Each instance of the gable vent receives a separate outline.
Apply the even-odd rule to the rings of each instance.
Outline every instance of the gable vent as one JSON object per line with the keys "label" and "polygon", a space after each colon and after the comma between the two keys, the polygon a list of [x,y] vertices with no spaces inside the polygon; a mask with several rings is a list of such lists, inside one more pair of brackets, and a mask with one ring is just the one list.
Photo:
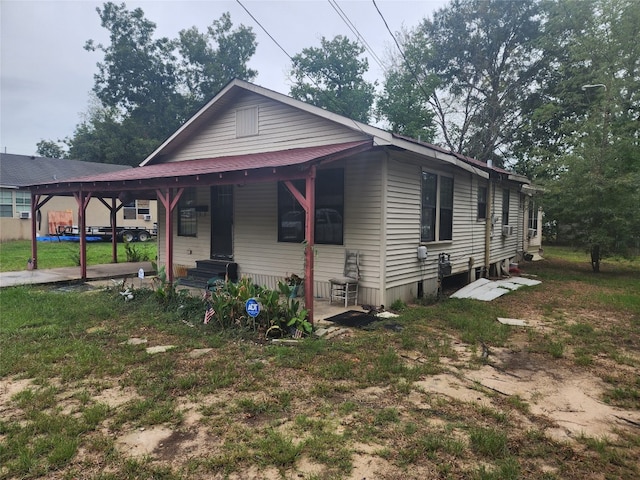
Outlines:
{"label": "gable vent", "polygon": [[258,106],[236,110],[236,137],[238,138],[258,135]]}

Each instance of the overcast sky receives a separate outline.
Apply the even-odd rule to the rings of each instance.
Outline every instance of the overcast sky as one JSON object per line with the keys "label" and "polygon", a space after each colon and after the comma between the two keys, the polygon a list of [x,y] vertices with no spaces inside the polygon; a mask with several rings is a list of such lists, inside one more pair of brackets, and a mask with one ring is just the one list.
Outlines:
{"label": "overcast sky", "polygon": [[[37,142],[43,139],[56,141],[72,135],[88,106],[89,95],[94,83],[93,75],[97,72],[96,63],[102,60],[101,52],[87,52],[82,48],[88,39],[108,43],[108,32],[101,27],[96,8],[102,6],[104,2],[89,0],[0,0],[0,147],[3,152],[28,155],[35,154]],[[254,83],[288,95],[290,87],[286,74],[291,62],[236,1],[192,1],[156,0],[125,2],[128,9],[142,8],[147,19],[157,24],[156,35],[176,38],[179,31],[195,26],[202,32],[225,12],[230,12],[233,25],[251,26],[257,35],[258,48],[249,65],[260,72]],[[337,13],[328,0],[262,1],[241,0],[243,4],[291,56],[310,46],[319,47],[322,35],[330,39],[339,34],[355,39],[355,35]],[[374,5],[372,0],[336,0],[339,6],[378,56],[384,60],[395,45]],[[375,0],[379,8],[393,32],[412,27],[446,4],[447,0],[402,1],[398,0]],[[383,80],[383,71],[371,57],[367,80]]]}

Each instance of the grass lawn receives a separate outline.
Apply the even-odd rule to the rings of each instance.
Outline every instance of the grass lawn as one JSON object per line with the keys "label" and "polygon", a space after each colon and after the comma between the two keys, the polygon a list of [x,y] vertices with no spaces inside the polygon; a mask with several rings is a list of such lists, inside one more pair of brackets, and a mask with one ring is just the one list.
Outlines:
{"label": "grass lawn", "polygon": [[[37,246],[38,252],[38,268],[43,269],[74,266],[79,265],[80,254],[79,243],[69,242],[39,242]],[[27,262],[31,255],[31,242],[27,240],[21,240],[0,243],[0,272],[22,270],[26,269]],[[110,242],[88,242],[87,247],[87,261],[89,265],[94,265],[111,263],[112,257],[112,246]],[[142,255],[146,255],[148,260],[155,260],[157,252],[157,244],[153,242],[139,243],[130,243],[130,247]],[[118,260],[124,262],[127,258],[126,245],[121,242],[118,246]]]}
{"label": "grass lawn", "polygon": [[[522,271],[543,281],[541,285],[520,289],[488,303],[454,299],[402,308],[391,329],[387,320],[328,339],[310,337],[290,347],[266,341],[262,332],[202,324],[204,306],[201,299],[179,296],[172,301],[150,290],[135,290],[133,300],[126,301],[114,290],[64,291],[46,288],[20,287],[0,289],[0,478],[121,479],[300,478],[310,480],[349,479],[631,479],[640,477],[640,429],[632,420],[640,417],[640,262],[603,262],[601,274],[591,274],[588,256],[578,262],[561,249],[545,249],[546,261],[522,264]],[[567,400],[585,393],[596,397],[593,405],[615,411],[601,424],[566,422],[552,415],[553,394],[540,382],[538,387],[518,390],[508,382],[488,383],[474,379],[486,372],[517,384],[545,375],[554,389],[576,384]],[[527,319],[529,328],[505,326],[496,317]],[[590,404],[580,409],[559,408],[566,414],[592,414]],[[173,345],[171,349],[153,355],[146,347]],[[156,441],[145,451],[145,440]]]}

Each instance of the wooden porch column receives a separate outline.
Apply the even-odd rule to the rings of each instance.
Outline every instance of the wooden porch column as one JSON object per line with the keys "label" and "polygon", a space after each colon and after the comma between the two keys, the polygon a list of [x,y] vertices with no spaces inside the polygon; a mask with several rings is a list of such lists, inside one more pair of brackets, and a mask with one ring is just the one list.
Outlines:
{"label": "wooden porch column", "polygon": [[74,193],[78,206],[79,233],[80,237],[80,255],[81,279],[86,281],[87,275],[86,241],[86,208],[91,198],[91,193],[86,194],[81,190],[79,193]]}
{"label": "wooden porch column", "polygon": [[37,239],[36,216],[39,209],[38,204],[40,199],[40,195],[36,195],[32,193],[31,196],[31,260],[29,268],[33,269],[37,269]]}
{"label": "wooden porch column", "polygon": [[184,188],[178,189],[174,196],[172,188],[167,188],[163,191],[158,189],[156,193],[165,210],[165,254],[166,258],[165,263],[165,268],[168,282],[172,283],[174,278],[173,267],[173,230],[172,215],[173,211],[184,191]]}
{"label": "wooden porch column", "polygon": [[314,298],[314,255],[315,233],[315,187],[316,167],[312,166],[306,180],[306,197],[308,206],[306,211],[307,221],[305,235],[306,240],[305,255],[306,262],[305,269],[305,304],[308,314],[310,323],[313,325],[314,321],[314,310],[313,306]]}
{"label": "wooden porch column", "polygon": [[304,274],[305,286],[305,306],[308,312],[309,323],[314,323],[313,307],[314,291],[314,255],[315,233],[315,189],[316,167],[312,165],[305,179],[306,197],[301,194],[295,187],[291,181],[285,181],[286,186],[303,208],[305,212],[307,221],[305,227],[305,270]]}
{"label": "wooden porch column", "polygon": [[37,212],[54,196],[50,195],[46,197],[42,202],[40,201],[41,195],[31,193],[31,262],[32,260],[31,267],[33,269],[37,269],[37,241],[36,239],[37,235],[36,222]]}
{"label": "wooden porch column", "polygon": [[99,201],[109,210],[110,214],[110,218],[112,251],[112,263],[118,263],[117,252],[117,212],[124,206],[123,202],[119,207],[116,207],[116,198],[114,197],[111,198],[111,206],[102,198],[98,197]]}

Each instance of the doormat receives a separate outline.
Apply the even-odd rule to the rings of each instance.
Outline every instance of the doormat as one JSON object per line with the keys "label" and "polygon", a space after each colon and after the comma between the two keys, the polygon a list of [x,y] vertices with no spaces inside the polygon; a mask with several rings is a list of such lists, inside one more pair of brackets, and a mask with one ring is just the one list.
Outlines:
{"label": "doormat", "polygon": [[364,311],[349,311],[327,318],[326,320],[346,327],[361,328],[381,319]]}

